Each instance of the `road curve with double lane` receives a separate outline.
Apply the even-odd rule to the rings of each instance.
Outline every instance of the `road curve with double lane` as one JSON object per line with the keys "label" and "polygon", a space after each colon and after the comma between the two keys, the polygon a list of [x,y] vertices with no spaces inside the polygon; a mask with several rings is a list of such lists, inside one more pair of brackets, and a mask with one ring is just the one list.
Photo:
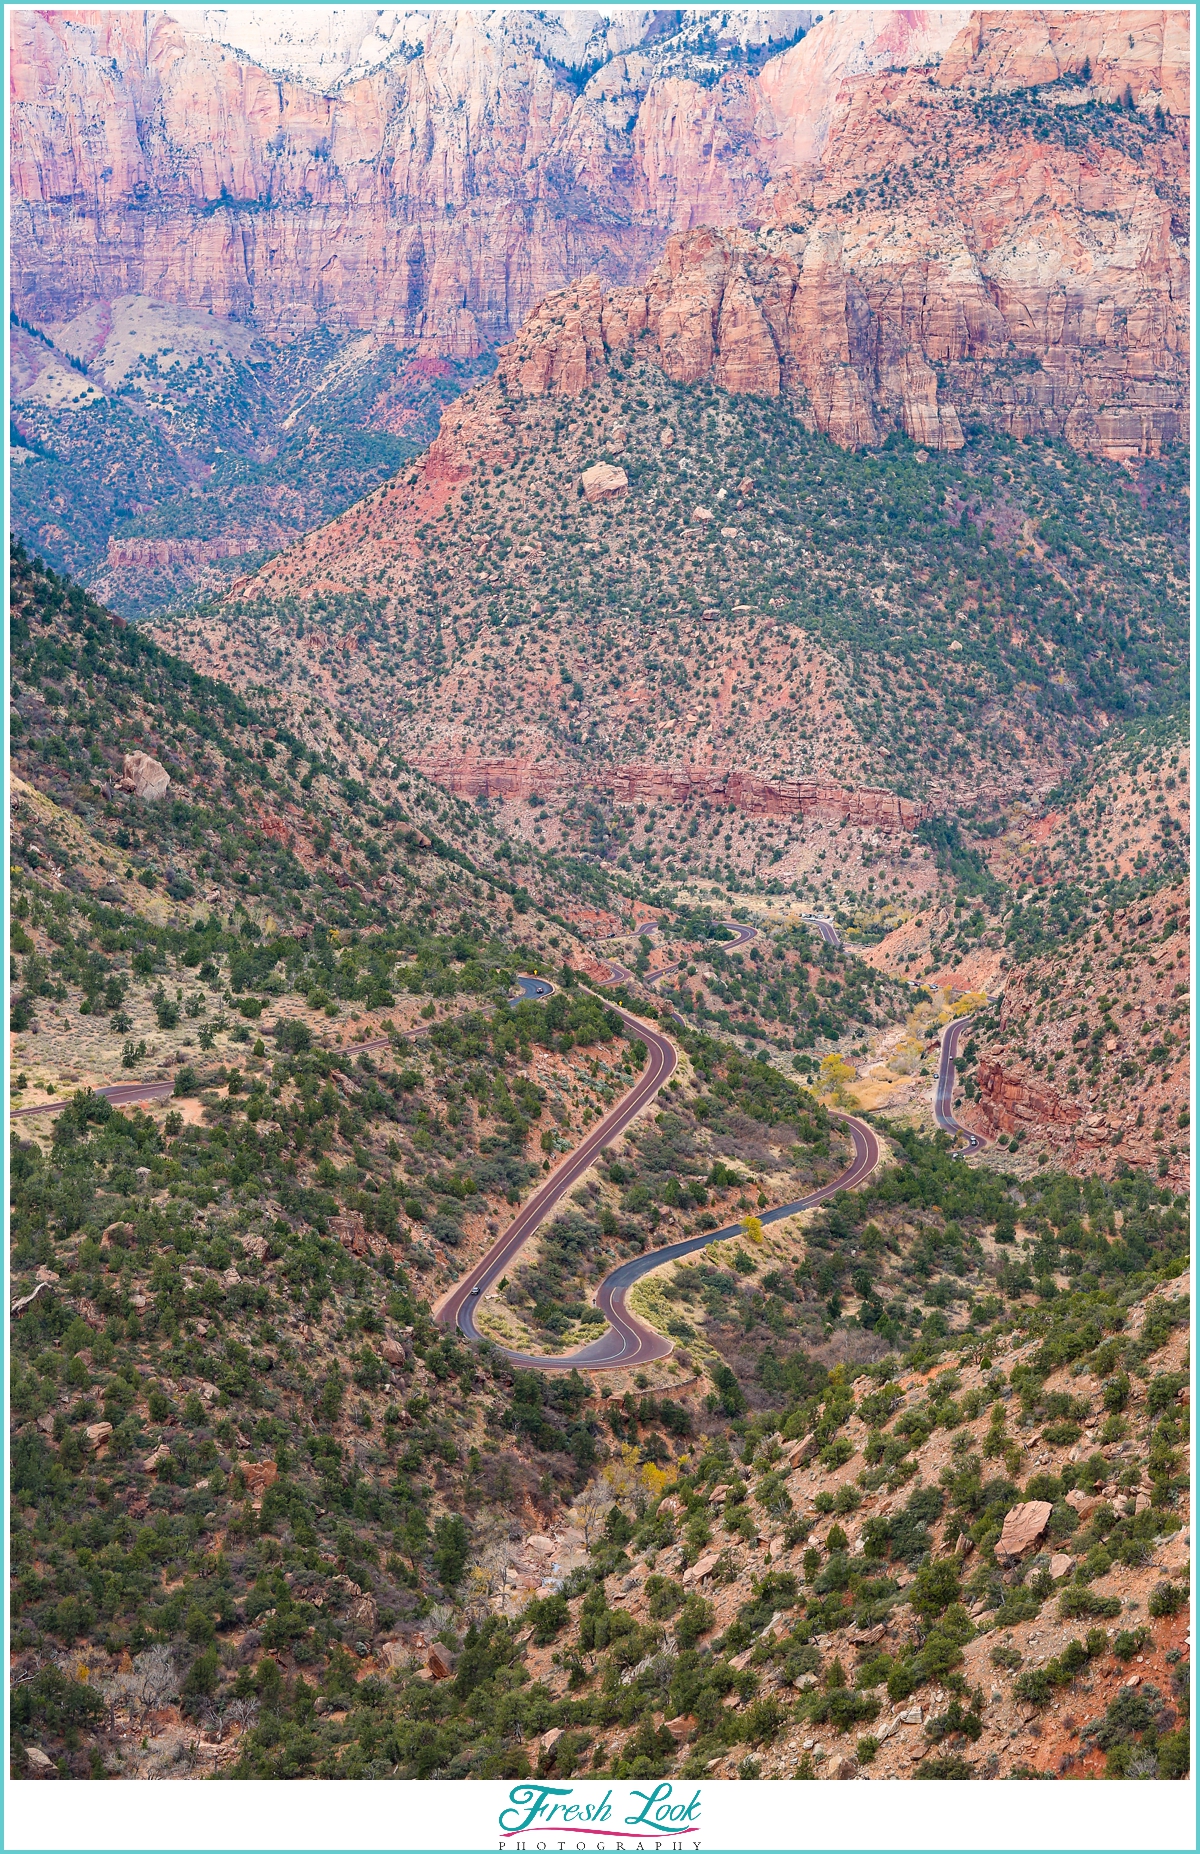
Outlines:
{"label": "road curve with double lane", "polygon": [[[479,1340],[473,1313],[482,1294],[494,1283],[567,1190],[574,1185],[608,1143],[627,1125],[673,1073],[678,1058],[671,1042],[650,1026],[621,1010],[626,1026],[645,1040],[651,1056],[643,1076],[534,1195],[509,1228],[436,1309],[434,1317],[441,1325],[460,1330],[468,1339]],[[600,1284],[595,1302],[609,1324],[603,1336],[576,1352],[552,1356],[505,1352],[515,1365],[543,1370],[628,1368],[663,1358],[673,1350],[672,1342],[632,1313],[625,1302],[629,1290],[639,1279],[670,1261],[737,1234],[745,1228],[741,1221],[649,1252],[618,1265]],[[853,1115],[837,1114],[849,1132],[855,1151],[845,1172],[804,1197],[763,1212],[760,1220],[767,1225],[796,1214],[864,1181],[879,1163],[879,1144],[871,1128]]]}
{"label": "road curve with double lane", "polygon": [[942,1037],[933,1095],[933,1111],[938,1127],[963,1136],[967,1151],[981,1150],[985,1143],[981,1137],[957,1121],[952,1112],[953,1091],[956,1071],[954,1066],[962,1036],[974,1024],[971,1016],[956,1020],[947,1026]]}
{"label": "road curve with double lane", "polygon": [[472,1316],[474,1300],[497,1279],[558,1201],[579,1179],[605,1147],[624,1130],[674,1072],[679,1058],[673,1044],[650,1024],[613,1004],[631,1035],[647,1045],[648,1059],[645,1069],[625,1096],[599,1121],[575,1150],[564,1158],[484,1257],[457,1283],[433,1314],[439,1324],[460,1330],[470,1338],[478,1338]]}
{"label": "road curve with double lane", "polygon": [[[609,1330],[600,1339],[574,1353],[555,1357],[509,1353],[514,1363],[526,1368],[557,1369],[580,1367],[587,1369],[624,1368],[643,1365],[670,1355],[674,1343],[629,1311],[625,1296],[638,1280],[669,1262],[744,1232],[744,1223],[740,1222],[675,1243],[623,1262],[604,1279],[597,1293],[596,1304],[609,1322]],[[850,1115],[836,1115],[847,1125],[854,1147],[854,1156],[847,1170],[811,1194],[760,1214],[760,1222],[770,1224],[815,1206],[842,1190],[854,1188],[868,1177],[879,1161],[878,1141],[869,1126]]]}

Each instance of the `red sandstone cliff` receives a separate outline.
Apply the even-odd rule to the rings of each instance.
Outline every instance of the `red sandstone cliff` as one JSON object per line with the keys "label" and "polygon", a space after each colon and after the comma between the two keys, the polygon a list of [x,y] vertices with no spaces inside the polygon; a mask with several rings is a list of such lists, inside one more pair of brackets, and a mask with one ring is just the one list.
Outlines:
{"label": "red sandstone cliff", "polygon": [[583,772],[576,764],[559,766],[530,760],[433,756],[421,761],[421,768],[434,782],[461,797],[528,798],[536,791],[548,795],[578,789],[582,782],[626,805],[638,802],[684,804],[703,798],[757,817],[801,816],[806,819],[850,824],[891,833],[914,831],[930,808],[881,788],[846,789],[828,780],[788,780],[770,781],[740,769],[694,768],[644,764],[595,766]]}
{"label": "red sandstone cliff", "polygon": [[666,374],[684,384],[708,378],[728,390],[776,397],[786,391],[805,407],[814,426],[848,448],[878,443],[889,426],[897,423],[918,443],[934,449],[958,449],[964,443],[957,412],[947,398],[940,405],[936,374],[898,324],[857,301],[837,232],[819,227],[810,234],[769,235],[735,231],[698,231],[669,241],[663,261],[646,284],[605,292],[594,277],[544,301],[501,356],[501,372],[510,391],[522,396],[579,395],[621,355],[648,341]]}
{"label": "red sandstone cliff", "polygon": [[[748,262],[721,275],[697,263],[601,333],[610,349],[642,312],[676,378],[708,370],[735,389],[803,391],[819,427],[847,444],[871,443],[895,421],[923,444],[955,445],[966,412],[1121,455],[1154,450],[1178,432],[1186,397],[1188,20],[1180,10],[990,13],[865,9],[829,18],[756,72],[729,67],[715,82],[696,81],[650,42],[609,57],[581,88],[520,25],[465,11],[431,14],[403,50],[327,93],[300,77],[280,77],[158,11],[16,13],[12,62],[13,287],[18,310],[53,324],[95,300],[130,292],[243,317],[276,336],[319,325],[373,329],[463,356],[511,334],[533,303],[593,270],[615,285],[650,270],[671,234],[704,225],[764,227],[780,249],[769,291]],[[1052,125],[1085,104],[1108,105],[1065,144]],[[578,356],[550,373],[557,390],[571,389]],[[1018,97],[1020,107],[994,117],[983,104]]]}

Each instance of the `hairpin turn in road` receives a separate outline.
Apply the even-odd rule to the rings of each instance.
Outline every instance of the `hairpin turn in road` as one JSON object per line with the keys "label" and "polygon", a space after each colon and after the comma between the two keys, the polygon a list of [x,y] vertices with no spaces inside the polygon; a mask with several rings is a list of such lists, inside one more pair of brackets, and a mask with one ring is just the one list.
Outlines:
{"label": "hairpin turn in road", "polygon": [[[434,1316],[438,1323],[479,1340],[473,1314],[479,1297],[492,1285],[568,1189],[575,1184],[607,1144],[625,1129],[674,1071],[678,1060],[673,1044],[649,1024],[616,1006],[628,1028],[645,1040],[649,1053],[647,1067],[635,1085],[537,1191],[506,1232],[444,1299]],[[606,1334],[577,1352],[553,1356],[505,1352],[515,1365],[544,1370],[623,1368],[659,1360],[673,1351],[672,1342],[633,1314],[626,1305],[626,1295],[637,1280],[672,1260],[738,1234],[745,1227],[741,1222],[642,1254],[619,1265],[601,1282],[595,1302],[609,1323]],[[871,1128],[852,1115],[838,1114],[850,1132],[855,1155],[845,1172],[804,1197],[761,1213],[764,1225],[782,1220],[863,1182],[879,1162],[879,1143]]]}
{"label": "hairpin turn in road", "polygon": [[967,1151],[981,1150],[985,1142],[981,1137],[957,1121],[952,1111],[955,1064],[962,1035],[973,1025],[973,1017],[962,1017],[948,1025],[942,1036],[938,1067],[934,1084],[933,1107],[936,1122],[942,1129],[963,1135]]}

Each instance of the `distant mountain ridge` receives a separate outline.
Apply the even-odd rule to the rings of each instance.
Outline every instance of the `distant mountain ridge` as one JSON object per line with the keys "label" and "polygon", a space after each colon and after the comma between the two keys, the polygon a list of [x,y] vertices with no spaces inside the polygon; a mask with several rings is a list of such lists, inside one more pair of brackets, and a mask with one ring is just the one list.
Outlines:
{"label": "distant mountain ridge", "polygon": [[[512,334],[535,301],[593,268],[615,283],[647,270],[673,231],[771,220],[777,191],[835,178],[844,218],[862,212],[861,183],[888,173],[888,212],[911,233],[912,162],[930,136],[903,116],[927,90],[952,90],[995,157],[972,177],[977,191],[999,179],[991,241],[1019,271],[1036,242],[1014,230],[1039,197],[1041,258],[1063,285],[1083,272],[1075,211],[1137,212],[1142,297],[1158,297],[1172,233],[1149,223],[1137,179],[1181,185],[1187,159],[1165,133],[1140,177],[1105,119],[1098,123],[1110,200],[1071,199],[1076,161],[1065,162],[1063,200],[1047,189],[1060,163],[1011,164],[1009,140],[1060,142],[1057,123],[1118,104],[1137,122],[1177,124],[1188,112],[1186,16],[1183,12],[971,15],[963,9],[835,11],[774,57],[757,14],[685,15],[672,33],[670,16],[647,12],[622,29],[568,33],[554,54],[556,14],[405,13],[396,51],[333,92],[273,72],[166,12],[21,14],[14,20],[12,199],[14,301],[39,327],[67,319],[93,300],[131,293],[237,316],[278,337],[315,327],[371,329],[463,357]],[[983,122],[971,95],[1019,98],[1014,121]],[[1112,233],[1091,227],[1087,270],[1108,269]],[[792,40],[814,16],[795,9],[773,28]],[[1137,346],[1167,338],[1152,320],[1129,334]],[[939,192],[961,188],[958,161],[937,175]]]}
{"label": "distant mountain ridge", "polygon": [[[721,356],[741,337],[733,388],[799,375],[813,423],[842,444],[876,446],[897,426],[924,447],[954,449],[970,419],[1125,461],[1154,456],[1186,434],[1188,327],[1188,38],[1184,12],[987,13],[864,8],[817,17],[803,10],[596,14],[395,10],[364,21],[334,10],[287,15],[267,9],[14,15],[12,142],[13,414],[21,444],[13,485],[16,527],[34,549],[132,614],[151,614],[221,587],[346,507],[422,449],[455,385],[449,367],[481,371],[540,303],[642,287],[676,240],[720,234],[709,263],[681,281],[697,300],[679,304],[686,374],[707,340]],[[773,271],[770,302],[755,277]]]}

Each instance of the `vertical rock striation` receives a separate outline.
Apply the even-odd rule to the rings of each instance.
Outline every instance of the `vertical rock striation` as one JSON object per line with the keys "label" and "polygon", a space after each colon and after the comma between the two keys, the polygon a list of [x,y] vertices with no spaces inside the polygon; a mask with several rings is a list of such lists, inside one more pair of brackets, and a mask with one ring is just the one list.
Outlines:
{"label": "vertical rock striation", "polygon": [[[828,17],[774,57],[736,13],[702,55],[695,24],[648,12],[605,26],[575,48],[567,15],[491,15],[468,10],[407,14],[371,47],[291,56],[291,75],[267,67],[287,52],[264,42],[254,56],[203,36],[204,25],[158,11],[19,13],[13,20],[11,217],[14,306],[37,325],[53,327],[90,305],[125,293],[241,318],[278,340],[315,327],[373,332],[463,358],[509,338],[533,304],[592,273],[618,287],[668,261],[645,305],[612,306],[586,351],[569,328],[537,361],[555,388],[578,391],[576,370],[650,326],[675,378],[714,376],[737,391],[803,390],[817,425],[845,444],[871,444],[896,423],[921,445],[955,447],[966,414],[1122,457],[1154,452],[1181,432],[1186,399],[1188,19],[1182,9],[1076,12],[864,9]],[[756,230],[779,241],[771,295],[749,258],[685,241],[701,227]]]}

